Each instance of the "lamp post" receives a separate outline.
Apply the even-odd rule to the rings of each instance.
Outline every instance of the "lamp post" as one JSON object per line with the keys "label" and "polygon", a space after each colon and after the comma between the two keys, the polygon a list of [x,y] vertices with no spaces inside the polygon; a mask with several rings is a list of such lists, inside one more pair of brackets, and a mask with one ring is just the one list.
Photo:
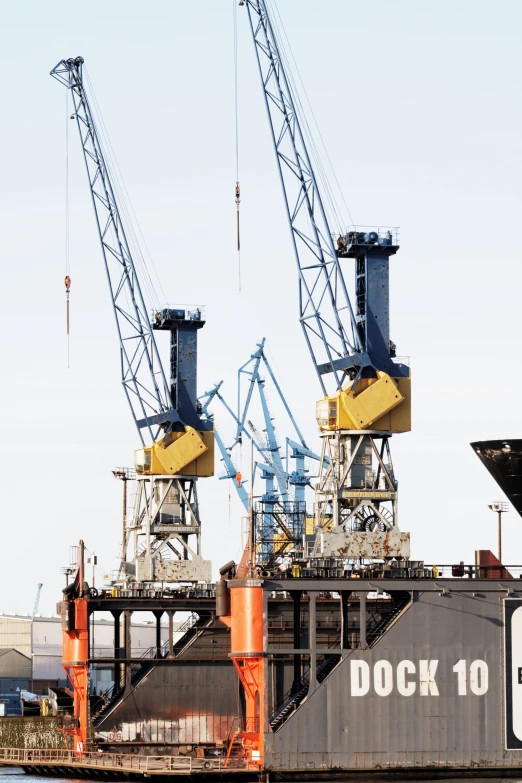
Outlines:
{"label": "lamp post", "polygon": [[509,511],[509,506],[507,502],[497,501],[488,505],[489,509],[497,513],[498,517],[498,559],[501,564],[502,562],[502,534],[501,530],[502,526],[502,514]]}
{"label": "lamp post", "polygon": [[120,570],[120,577],[124,580],[125,570],[124,566],[126,561],[127,539],[127,481],[135,479],[136,474],[134,469],[121,467],[122,468],[116,468],[112,471],[115,478],[120,479],[123,483],[123,498],[122,521],[122,546]]}

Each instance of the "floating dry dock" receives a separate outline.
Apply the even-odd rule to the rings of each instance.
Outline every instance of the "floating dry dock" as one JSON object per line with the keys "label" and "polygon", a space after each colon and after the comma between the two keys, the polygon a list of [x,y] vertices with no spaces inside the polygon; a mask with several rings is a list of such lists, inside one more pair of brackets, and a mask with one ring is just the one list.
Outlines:
{"label": "floating dry dock", "polygon": [[[70,642],[68,663],[75,687],[75,713],[68,731],[76,743],[62,763],[74,758],[74,769],[86,767],[86,758],[115,774],[113,759],[128,758],[126,773],[167,775],[248,774],[291,779],[364,773],[397,773],[413,775],[522,774],[522,568],[491,563],[491,553],[477,553],[477,564],[431,567],[416,562],[413,569],[397,561],[370,565],[355,578],[320,575],[310,577],[224,580],[231,609],[230,622],[223,613],[223,585],[217,611],[215,597],[179,598],[164,595],[81,598],[63,602],[62,611]],[[155,611],[157,617],[180,606],[198,606],[201,619],[179,651],[157,650],[157,657],[139,662],[146,671],[132,683],[135,661],[120,647],[106,665],[117,667],[121,688],[96,719],[97,702],[83,697],[91,666],[101,663],[89,658],[89,644],[80,638],[88,629],[91,612]],[[51,762],[33,757],[22,765],[45,774]],[[254,609],[242,615],[240,632],[233,625],[240,601]],[[97,742],[104,746],[104,754],[86,754]],[[84,645],[74,652],[75,637]],[[187,759],[186,751],[202,757]]]}
{"label": "floating dry dock", "polygon": [[[305,578],[291,580],[229,581],[233,616],[236,591],[261,590],[265,617],[269,619],[269,595],[289,588],[295,602],[300,602],[298,644],[284,650],[268,641],[266,622],[263,631],[266,642],[259,654],[254,649],[235,653],[234,628],[232,623],[232,656],[237,655],[251,671],[256,659],[257,681],[264,686],[258,695],[260,734],[249,741],[261,751],[264,768],[273,772],[384,770],[488,770],[520,770],[522,762],[522,583],[513,577],[521,568],[456,567],[458,578],[388,578],[356,580]],[[326,647],[317,640],[317,605],[326,591],[338,597],[342,631],[337,644]],[[294,656],[294,681],[285,701],[275,706],[271,687],[279,655]],[[358,596],[358,627],[351,631],[349,598],[355,589]],[[374,595],[382,595],[383,608],[369,610],[367,601]]]}

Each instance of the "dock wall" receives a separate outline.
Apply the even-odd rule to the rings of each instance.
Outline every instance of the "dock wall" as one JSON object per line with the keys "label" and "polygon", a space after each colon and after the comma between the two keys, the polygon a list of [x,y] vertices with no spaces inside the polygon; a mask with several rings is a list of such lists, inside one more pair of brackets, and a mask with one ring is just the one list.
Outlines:
{"label": "dock wall", "polygon": [[58,726],[58,718],[50,716],[46,717],[35,716],[37,717],[0,717],[0,748],[58,748],[65,748],[64,737]]}

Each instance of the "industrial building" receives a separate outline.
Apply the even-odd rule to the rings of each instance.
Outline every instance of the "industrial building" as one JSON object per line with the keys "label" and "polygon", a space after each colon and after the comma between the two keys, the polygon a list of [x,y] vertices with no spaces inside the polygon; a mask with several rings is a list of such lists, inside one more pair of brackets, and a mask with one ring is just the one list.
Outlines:
{"label": "industrial building", "polygon": [[[46,692],[48,688],[66,683],[62,666],[62,631],[60,617],[36,616],[0,613],[0,692],[4,693],[24,689],[37,693]],[[93,623],[92,646],[92,656],[102,658],[112,654],[114,647],[114,624],[112,619],[96,618]],[[156,643],[156,624],[151,620],[132,624],[132,643],[133,655],[139,658]],[[112,672],[99,667],[97,671],[97,678],[93,684],[100,691],[112,684]],[[168,631],[167,627],[162,627],[162,642],[166,641]]]}
{"label": "industrial building", "polygon": [[0,680],[7,678],[14,678],[18,677],[27,678],[32,678],[32,663],[30,658],[17,650],[12,648],[0,648]]}

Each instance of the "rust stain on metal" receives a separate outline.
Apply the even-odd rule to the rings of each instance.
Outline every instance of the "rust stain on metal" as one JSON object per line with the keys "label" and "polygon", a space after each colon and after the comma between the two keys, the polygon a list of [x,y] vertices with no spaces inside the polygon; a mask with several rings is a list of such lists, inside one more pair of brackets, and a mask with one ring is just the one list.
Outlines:
{"label": "rust stain on metal", "polygon": [[410,537],[408,533],[404,533],[395,528],[386,531],[356,532],[332,531],[324,536],[322,548],[322,555],[332,557],[383,558],[400,557],[408,560],[410,552]]}

